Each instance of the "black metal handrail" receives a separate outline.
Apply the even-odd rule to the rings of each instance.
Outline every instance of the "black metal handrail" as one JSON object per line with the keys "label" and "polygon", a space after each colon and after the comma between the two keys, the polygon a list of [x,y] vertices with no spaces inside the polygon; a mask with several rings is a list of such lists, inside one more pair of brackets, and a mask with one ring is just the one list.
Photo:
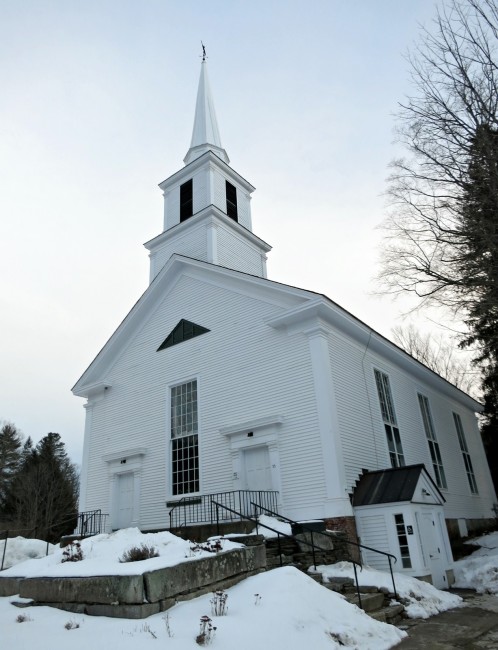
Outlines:
{"label": "black metal handrail", "polygon": [[[279,558],[280,566],[282,566],[282,556],[280,542],[280,536],[293,540],[293,536],[277,530],[266,524],[259,522],[257,512],[255,512],[255,517],[232,511],[234,513],[256,524],[256,532],[258,533],[259,526],[268,529],[277,534]],[[312,552],[314,567],[316,572],[316,564],[315,545],[313,539],[313,533],[318,531],[311,531],[311,541],[303,540],[299,540],[299,542],[312,547]],[[352,561],[355,577],[355,583],[358,599],[359,607],[362,608],[361,594],[360,592],[356,567],[357,563],[353,560]],[[217,532],[219,535],[219,507],[231,511],[231,509],[224,505],[213,501],[212,503],[216,506]],[[251,505],[258,507],[256,503],[251,503]],[[320,547],[316,547],[320,550],[327,550]],[[359,565],[361,571],[361,565]]]}
{"label": "black metal handrail", "polygon": [[105,531],[108,514],[103,514],[101,510],[97,509],[98,510],[89,511],[78,513],[78,522],[74,534],[78,536],[85,537],[99,534]]}
{"label": "black metal handrail", "polygon": [[[397,595],[391,561],[392,558],[396,564],[397,560],[395,555],[362,544],[346,538],[342,538],[341,542],[356,546],[358,548],[371,551],[387,557],[393,586],[393,591],[395,599],[397,599]],[[304,531],[312,533],[310,534],[317,533],[329,537],[327,533],[323,531],[313,531],[311,528],[307,527],[305,523],[297,522],[270,510],[267,508],[254,503],[252,504],[255,508],[259,508],[270,514],[273,516],[286,521],[291,524],[298,524]]]}
{"label": "black metal handrail", "polygon": [[166,506],[171,508],[169,512],[169,529],[184,527],[188,524],[214,523],[215,517],[212,502],[217,501],[227,506],[227,511],[232,512],[224,521],[240,521],[240,516],[233,513],[240,513],[251,512],[251,502],[257,502],[263,506],[277,510],[278,492],[274,491],[235,490],[233,491],[221,492],[195,496],[182,497],[179,501],[166,502]]}

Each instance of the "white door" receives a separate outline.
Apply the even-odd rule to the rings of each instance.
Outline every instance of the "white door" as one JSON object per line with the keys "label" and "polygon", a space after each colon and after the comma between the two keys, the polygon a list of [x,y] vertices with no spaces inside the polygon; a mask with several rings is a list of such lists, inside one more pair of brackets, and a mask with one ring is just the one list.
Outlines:
{"label": "white door", "polygon": [[265,490],[272,490],[273,488],[269,452],[267,447],[255,447],[244,451],[245,489],[258,491]]}
{"label": "white door", "polygon": [[121,529],[129,527],[132,523],[133,517],[134,489],[134,476],[132,472],[121,474],[118,475],[116,518],[116,523],[115,528]]}
{"label": "white door", "polygon": [[421,513],[421,539],[425,560],[430,569],[432,576],[433,585],[438,588],[448,588],[443,551],[443,540],[440,539],[436,523],[436,516],[434,512],[425,511]]}

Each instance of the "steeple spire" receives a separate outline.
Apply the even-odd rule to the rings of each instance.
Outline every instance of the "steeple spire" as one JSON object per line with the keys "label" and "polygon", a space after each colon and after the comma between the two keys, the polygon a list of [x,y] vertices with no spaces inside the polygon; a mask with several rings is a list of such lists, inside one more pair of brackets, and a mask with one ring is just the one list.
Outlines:
{"label": "steeple spire", "polygon": [[226,163],[229,163],[228,155],[222,146],[212,97],[208,79],[205,49],[203,44],[203,55],[197,97],[193,131],[190,147],[184,159],[185,164],[188,164],[209,150],[212,151]]}

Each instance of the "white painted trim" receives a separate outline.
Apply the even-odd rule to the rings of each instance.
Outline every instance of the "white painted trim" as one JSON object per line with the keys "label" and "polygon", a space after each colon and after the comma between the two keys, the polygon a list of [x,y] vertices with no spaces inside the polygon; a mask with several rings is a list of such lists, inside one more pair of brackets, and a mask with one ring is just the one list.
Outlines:
{"label": "white painted trim", "polygon": [[213,165],[221,169],[224,175],[233,180],[234,184],[239,184],[245,191],[252,193],[256,188],[252,185],[244,178],[212,151],[208,151],[192,161],[160,183],[159,187],[164,191],[170,187],[179,184],[192,177],[194,173],[203,167],[209,164]]}
{"label": "white painted trim", "polygon": [[305,332],[308,337],[317,408],[317,412],[322,450],[323,466],[327,499],[336,511],[337,505],[344,516],[352,515],[352,509],[347,492],[339,424],[331,366],[327,331],[318,324]]}
{"label": "white painted trim", "polygon": [[80,478],[79,503],[79,511],[82,512],[86,511],[87,476],[88,472],[91,440],[93,413],[94,402],[89,400],[84,406],[86,412],[85,415],[84,438],[83,446],[82,463]]}
{"label": "white painted trim", "polygon": [[[140,527],[140,507],[141,485],[141,478],[144,454],[140,453],[136,453],[129,457],[131,462],[126,457],[126,463],[121,463],[120,459],[125,460],[123,457],[118,455],[116,459],[112,459],[108,460],[109,481],[110,525],[112,529],[116,529],[117,518],[118,516],[117,508],[119,497],[118,484],[119,486],[118,476],[123,474],[132,473],[134,483],[133,502],[133,512],[131,526]],[[114,454],[109,454],[106,456],[111,456]]]}
{"label": "white painted trim", "polygon": [[[166,491],[166,501],[180,500],[184,497],[194,497],[202,494],[203,476],[203,465],[202,461],[204,450],[203,450],[202,421],[201,378],[199,374],[189,374],[188,376],[169,382],[166,386],[166,404],[165,421],[166,442],[165,446],[166,460],[165,469]],[[172,463],[171,444],[172,440],[171,433],[171,388],[193,381],[197,381],[197,401],[198,429],[197,434],[199,461],[199,491],[186,494],[177,495],[173,495],[172,490]]]}
{"label": "white painted trim", "polygon": [[280,415],[273,415],[260,418],[229,426],[226,426],[219,429],[219,434],[226,436],[230,436],[242,433],[246,433],[258,429],[281,425],[285,419]]}
{"label": "white painted trim", "polygon": [[110,462],[118,460],[126,460],[133,457],[138,456],[143,456],[147,453],[147,449],[144,447],[139,447],[135,448],[132,448],[121,451],[106,454],[101,457],[106,462]]}

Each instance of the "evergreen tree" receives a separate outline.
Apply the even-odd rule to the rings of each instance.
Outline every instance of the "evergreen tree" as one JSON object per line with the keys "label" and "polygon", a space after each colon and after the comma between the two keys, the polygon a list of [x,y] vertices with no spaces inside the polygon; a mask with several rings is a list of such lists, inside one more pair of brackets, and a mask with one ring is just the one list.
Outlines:
{"label": "evergreen tree", "polygon": [[68,457],[59,433],[48,433],[34,448],[29,438],[24,447],[22,463],[13,483],[6,509],[18,528],[23,529],[40,538],[56,543],[62,535],[72,532],[77,522],[78,475],[75,467]]}
{"label": "evergreen tree", "polygon": [[498,130],[483,124],[477,132],[473,148],[463,206],[461,227],[467,234],[467,240],[459,262],[463,273],[468,280],[468,289],[473,299],[469,302],[467,324],[470,332],[461,345],[478,346],[479,352],[476,361],[483,371],[484,419],[482,430],[483,438],[495,486],[498,491]]}
{"label": "evergreen tree", "polygon": [[21,448],[22,446],[22,437],[20,433],[13,424],[5,423],[0,430],[0,515],[3,514],[3,510],[5,506],[5,502],[15,476],[20,466],[22,458]]}

